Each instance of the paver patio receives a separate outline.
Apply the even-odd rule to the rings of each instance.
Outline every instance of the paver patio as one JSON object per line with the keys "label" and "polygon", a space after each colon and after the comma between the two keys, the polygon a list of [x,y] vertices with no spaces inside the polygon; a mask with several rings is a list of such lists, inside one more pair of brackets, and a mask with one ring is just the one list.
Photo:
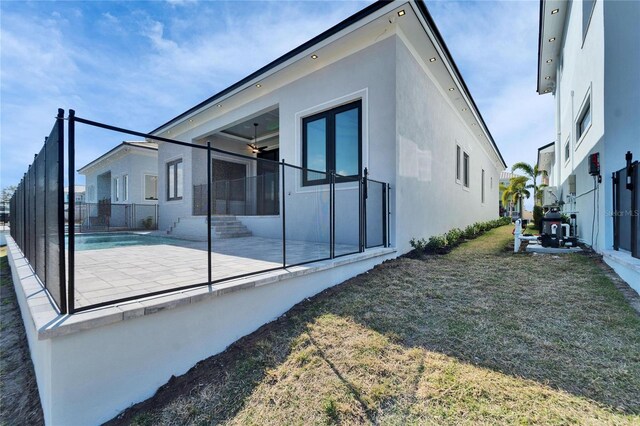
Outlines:
{"label": "paver patio", "polygon": [[[81,307],[137,295],[195,284],[207,282],[207,243],[176,239],[172,244],[130,246],[92,250],[75,251],[75,307]],[[282,266],[282,240],[257,237],[214,240],[212,247],[212,280],[214,281],[250,273],[257,273]],[[287,265],[291,265],[329,258],[329,244],[287,240],[286,245]],[[357,246],[336,244],[336,254],[356,252]]]}

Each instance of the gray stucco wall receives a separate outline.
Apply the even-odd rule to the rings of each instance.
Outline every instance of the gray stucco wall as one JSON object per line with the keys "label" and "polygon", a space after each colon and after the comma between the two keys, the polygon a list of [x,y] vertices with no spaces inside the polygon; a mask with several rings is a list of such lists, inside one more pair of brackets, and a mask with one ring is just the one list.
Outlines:
{"label": "gray stucco wall", "polygon": [[[410,250],[409,240],[413,237],[427,237],[445,232],[455,227],[462,228],[474,222],[498,218],[498,187],[499,171],[483,148],[456,112],[409,51],[402,40],[398,38],[396,50],[396,101],[397,137],[396,141],[398,174],[395,195],[396,199],[397,247],[401,253]],[[456,143],[470,155],[470,186],[466,188],[456,181]],[[485,203],[481,202],[481,169],[485,169]]]}
{"label": "gray stucco wall", "polygon": [[[359,99],[363,100],[363,167],[368,167],[372,178],[394,183],[395,133],[395,97],[394,93],[395,77],[395,37],[390,37],[262,96],[217,118],[196,126],[181,134],[171,136],[184,141],[192,142],[215,132],[227,124],[278,105],[280,117],[280,158],[291,164],[302,165],[301,119],[305,116]],[[198,152],[161,142],[159,150],[160,218],[160,229],[168,229],[178,217],[191,215],[192,186],[194,175],[201,181],[203,169],[207,164],[200,157],[206,155],[206,151]],[[314,225],[328,213],[328,186],[301,187],[300,173],[287,168],[286,186],[287,212],[287,236],[292,239],[308,239],[321,241],[329,237],[324,226]],[[352,184],[338,184],[337,189],[337,199],[336,210],[341,212],[340,220],[336,223],[337,242],[349,242],[357,232],[353,232],[358,215],[353,198],[357,193]],[[182,156],[185,165],[184,198],[180,201],[166,202],[166,162]],[[265,222],[248,220],[251,224]]]}

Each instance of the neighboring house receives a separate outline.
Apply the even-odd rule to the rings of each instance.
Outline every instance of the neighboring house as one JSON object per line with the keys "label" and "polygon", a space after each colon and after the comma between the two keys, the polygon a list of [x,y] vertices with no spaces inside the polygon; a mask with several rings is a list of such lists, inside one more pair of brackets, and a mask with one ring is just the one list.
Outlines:
{"label": "neighboring house", "polygon": [[[74,189],[74,195],[75,203],[77,204],[81,204],[85,202],[85,186],[77,185],[76,185]],[[67,204],[69,203],[69,188],[65,186],[64,191],[64,203]]]}
{"label": "neighboring house", "polygon": [[[376,2],[341,23],[155,129],[153,135],[204,145],[209,141],[213,147],[224,151],[280,161],[325,172],[334,171],[355,180],[367,169],[371,178],[390,183],[390,242],[401,253],[410,251],[409,239],[433,235],[497,216],[499,175],[506,165],[448,50],[423,2]],[[282,194],[277,167],[222,153],[213,153],[214,214],[236,215],[255,236],[279,237]],[[206,151],[159,141],[158,157],[160,228],[179,235],[181,223],[197,223],[200,228],[188,230],[206,236],[206,222],[197,216],[206,214]],[[319,199],[328,194],[327,175],[287,172],[287,221],[293,213],[307,218],[317,213]],[[340,200],[356,187],[355,183],[336,181],[337,243],[346,243],[357,220],[357,191],[348,202]],[[308,225],[286,228],[291,237],[310,240]],[[245,184],[252,181],[263,182],[262,186]],[[232,187],[256,189],[232,191]]]}
{"label": "neighboring house", "polygon": [[[577,227],[580,240],[604,255],[604,259],[628,282],[640,291],[640,268],[638,210],[630,204],[632,191],[625,188],[624,181],[617,184],[617,199],[629,200],[629,205],[623,209],[614,203],[612,174],[626,168],[625,155],[629,150],[637,161],[640,156],[640,121],[637,114],[640,109],[640,50],[637,45],[640,38],[640,2],[634,1],[585,0],[564,2],[542,0],[540,11],[539,53],[537,90],[540,95],[552,93],[556,100],[556,142],[540,148],[538,155],[538,166],[548,172],[550,187],[544,204],[560,206],[564,213],[577,215]],[[599,163],[599,173],[590,174],[590,160]],[[597,153],[597,159],[590,156]],[[614,230],[614,220],[618,225]]]}
{"label": "neighboring house", "polygon": [[155,227],[156,207],[158,200],[158,147],[156,143],[143,141],[123,141],[122,143],[79,169],[79,173],[85,176],[86,193],[84,198],[85,206],[76,212],[76,220],[84,226],[91,228],[98,226],[121,227],[131,228],[144,227],[141,221],[151,216]]}
{"label": "neighboring house", "polygon": [[506,205],[503,204],[502,199],[502,195],[504,191],[500,188],[501,186],[508,187],[510,183],[510,179],[514,177],[518,177],[519,175],[506,171],[501,171],[499,179],[499,210],[501,216],[516,217],[516,218],[521,217],[520,207],[520,203],[515,203],[511,201]]}

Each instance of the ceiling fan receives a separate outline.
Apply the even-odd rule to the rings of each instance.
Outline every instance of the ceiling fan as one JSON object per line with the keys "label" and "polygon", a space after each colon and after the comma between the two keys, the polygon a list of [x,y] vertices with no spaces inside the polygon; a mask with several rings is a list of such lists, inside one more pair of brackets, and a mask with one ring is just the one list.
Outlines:
{"label": "ceiling fan", "polygon": [[246,144],[249,146],[253,153],[260,153],[267,149],[267,146],[262,147],[258,147],[257,144],[257,131],[258,123],[253,123],[254,127],[254,141],[255,142]]}

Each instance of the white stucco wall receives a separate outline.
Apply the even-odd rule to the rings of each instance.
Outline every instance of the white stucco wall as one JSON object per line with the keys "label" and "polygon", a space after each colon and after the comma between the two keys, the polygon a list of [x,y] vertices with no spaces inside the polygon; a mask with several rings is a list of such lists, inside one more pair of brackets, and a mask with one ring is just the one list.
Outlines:
{"label": "white stucco wall", "polygon": [[[111,171],[111,197],[112,203],[129,204],[133,203],[140,204],[154,204],[158,201],[144,199],[144,193],[145,175],[158,175],[158,168],[157,151],[138,149],[124,153],[123,152],[101,161],[98,165],[89,169],[85,174],[86,188],[86,194],[85,201],[88,203],[98,203],[97,179],[99,175]],[[122,188],[124,175],[128,175],[129,182],[128,187],[129,191],[127,200],[123,198],[123,190]],[[117,201],[115,199],[115,190],[113,187],[113,179],[119,178],[121,199]],[[91,192],[92,198],[88,198]],[[88,189],[93,186],[93,190]]]}
{"label": "white stucco wall", "polygon": [[379,249],[375,252],[335,261],[319,262],[307,267],[275,272],[229,283],[185,291],[132,303],[76,314],[70,317],[56,315],[41,289],[41,285],[9,236],[9,259],[15,288],[26,330],[46,424],[68,426],[100,424],[112,418],[132,404],[148,398],[173,375],[182,375],[199,361],[222,351],[233,342],[279,316],[300,301],[369,269],[394,255],[391,249]]}
{"label": "white stucco wall", "polygon": [[[421,238],[443,233],[455,227],[462,228],[474,222],[498,218],[498,183],[500,170],[488,154],[488,148],[482,145],[465,124],[443,93],[444,89],[436,85],[401,39],[397,37],[396,42],[396,156],[397,160],[396,205],[397,246],[399,253],[410,250],[409,240],[414,237]],[[470,168],[469,189],[456,181],[456,144],[470,155]],[[481,202],[481,169],[485,169],[485,203]]]}
{"label": "white stucco wall", "polygon": [[[558,84],[555,95],[557,103],[556,122],[559,132],[556,147],[555,171],[551,175],[551,185],[559,187],[560,197],[566,203],[562,210],[567,213],[576,212],[580,239],[600,252],[613,247],[613,230],[611,214],[613,208],[611,174],[625,166],[624,156],[627,151],[633,151],[635,160],[640,157],[640,144],[638,140],[640,124],[636,117],[640,106],[640,91],[636,88],[640,71],[640,50],[637,46],[637,41],[640,37],[640,29],[637,24],[640,19],[640,2],[596,1],[587,32],[583,39],[583,11],[581,2],[570,2],[570,8],[566,21],[561,55],[558,66]],[[590,93],[591,97],[592,124],[581,138],[577,137],[576,128],[584,100]],[[594,180],[588,173],[588,155],[597,151],[600,155],[602,183],[594,186]],[[576,198],[569,197],[568,178],[572,174],[576,175]],[[570,158],[565,157],[565,145],[568,140],[570,144]]]}
{"label": "white stucco wall", "polygon": [[[389,37],[271,92],[265,86],[264,95],[229,112],[172,137],[184,141],[193,142],[215,132],[228,124],[276,106],[279,108],[280,124],[279,142],[280,158],[291,164],[302,165],[301,118],[361,98],[363,103],[363,167],[368,167],[372,178],[393,183],[395,174],[393,162],[395,155],[394,96],[395,72],[395,42],[393,37]],[[328,226],[324,226],[321,219],[328,215],[328,186],[301,187],[301,177],[299,172],[289,168],[285,171],[287,207],[287,238],[320,241],[328,238]],[[161,143],[159,148],[160,202],[160,229],[168,229],[178,217],[191,215],[191,188],[193,181],[189,171],[185,173],[184,198],[180,201],[166,202],[166,162],[184,156],[185,172],[196,167],[206,167],[206,161],[196,157],[207,153],[191,153],[183,147]],[[337,242],[349,242],[355,236],[353,223],[357,223],[357,203],[352,200],[358,194],[353,184],[337,184],[336,209],[341,211],[341,218],[336,224]],[[202,177],[202,170],[195,175]],[[250,226],[256,220],[248,220]]]}

